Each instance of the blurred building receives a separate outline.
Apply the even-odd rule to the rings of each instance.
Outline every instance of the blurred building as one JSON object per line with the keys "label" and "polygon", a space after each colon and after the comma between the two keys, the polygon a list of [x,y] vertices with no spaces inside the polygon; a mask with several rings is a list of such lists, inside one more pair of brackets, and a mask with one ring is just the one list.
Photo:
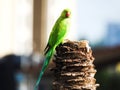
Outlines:
{"label": "blurred building", "polygon": [[108,28],[106,32],[106,38],[105,36],[104,42],[105,46],[116,46],[120,45],[120,24],[118,23],[110,23],[109,25],[108,23]]}

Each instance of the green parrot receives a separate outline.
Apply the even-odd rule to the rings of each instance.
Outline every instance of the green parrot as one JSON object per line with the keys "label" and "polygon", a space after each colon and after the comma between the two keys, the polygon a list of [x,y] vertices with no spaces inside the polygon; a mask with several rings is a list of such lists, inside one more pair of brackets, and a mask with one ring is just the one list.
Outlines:
{"label": "green parrot", "polygon": [[48,43],[44,51],[45,51],[44,55],[45,53],[45,58],[44,63],[42,67],[42,69],[39,76],[38,80],[37,80],[35,88],[37,88],[43,75],[45,70],[49,63],[51,58],[53,55],[57,46],[61,43],[62,43],[66,35],[69,30],[70,25],[70,21],[71,11],[68,9],[64,9],[61,14],[59,18],[57,20],[50,34],[49,38]]}

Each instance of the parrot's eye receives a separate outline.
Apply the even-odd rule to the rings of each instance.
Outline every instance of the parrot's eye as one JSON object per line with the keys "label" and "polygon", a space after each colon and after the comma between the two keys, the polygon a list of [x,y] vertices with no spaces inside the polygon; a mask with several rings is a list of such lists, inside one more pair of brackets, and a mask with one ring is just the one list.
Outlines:
{"label": "parrot's eye", "polygon": [[66,17],[70,17],[70,12],[66,12]]}

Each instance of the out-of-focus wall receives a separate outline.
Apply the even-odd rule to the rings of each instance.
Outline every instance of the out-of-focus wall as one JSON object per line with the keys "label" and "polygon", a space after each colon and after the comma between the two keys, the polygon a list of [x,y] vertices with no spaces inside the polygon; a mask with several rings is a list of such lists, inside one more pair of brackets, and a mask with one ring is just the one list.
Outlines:
{"label": "out-of-focus wall", "polygon": [[4,56],[2,55],[7,54],[13,52],[13,35],[14,33],[13,34],[14,29],[13,28],[15,24],[14,23],[14,8],[15,6],[13,2],[15,0],[0,0],[0,56]]}
{"label": "out-of-focus wall", "polygon": [[22,55],[24,54],[28,54],[32,52],[32,38],[33,22],[33,0],[0,0],[0,57],[4,56],[11,53]]}

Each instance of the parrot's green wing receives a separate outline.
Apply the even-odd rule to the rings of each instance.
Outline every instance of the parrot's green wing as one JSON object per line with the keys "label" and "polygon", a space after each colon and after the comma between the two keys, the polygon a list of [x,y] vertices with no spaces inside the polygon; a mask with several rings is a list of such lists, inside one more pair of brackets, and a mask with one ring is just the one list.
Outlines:
{"label": "parrot's green wing", "polygon": [[53,27],[53,30],[50,35],[48,43],[50,46],[54,46],[56,49],[56,45],[57,47],[59,43],[60,44],[62,42],[66,35],[69,29],[69,19],[64,19],[60,21],[54,29]]}

